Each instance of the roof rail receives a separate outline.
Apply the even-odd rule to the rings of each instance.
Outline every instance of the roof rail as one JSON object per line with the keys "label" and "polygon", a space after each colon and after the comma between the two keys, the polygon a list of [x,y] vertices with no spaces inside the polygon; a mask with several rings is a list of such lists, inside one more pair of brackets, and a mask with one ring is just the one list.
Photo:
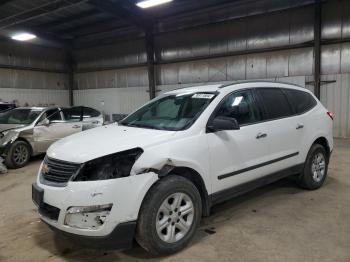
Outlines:
{"label": "roof rail", "polygon": [[292,85],[303,88],[305,88],[301,86],[293,83],[284,82],[282,81],[264,80],[240,80],[235,82],[229,83],[227,83],[220,86],[219,89],[221,89],[230,86],[239,84],[250,83],[257,83],[261,82],[266,83],[272,83],[285,84]]}

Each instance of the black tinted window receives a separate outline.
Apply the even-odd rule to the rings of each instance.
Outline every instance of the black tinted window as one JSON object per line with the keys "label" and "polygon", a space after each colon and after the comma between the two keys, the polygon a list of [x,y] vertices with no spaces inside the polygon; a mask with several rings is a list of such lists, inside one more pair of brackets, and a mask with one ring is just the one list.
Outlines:
{"label": "black tinted window", "polygon": [[77,121],[81,121],[82,107],[73,107],[71,108],[63,108],[62,111],[66,122],[67,121],[73,122]]}
{"label": "black tinted window", "polygon": [[267,115],[266,118],[269,119],[274,119],[286,117],[293,115],[293,113],[290,105],[285,94],[279,89],[277,88],[259,88],[258,87],[257,92],[259,95],[266,110]]}
{"label": "black tinted window", "polygon": [[309,93],[298,90],[287,89],[283,89],[287,95],[291,103],[294,108],[296,113],[300,114],[305,112],[309,110],[314,107],[317,103],[316,101]]}
{"label": "black tinted window", "polygon": [[100,114],[100,112],[94,109],[86,107],[84,107],[83,118],[87,118],[98,117]]}
{"label": "black tinted window", "polygon": [[44,117],[51,121],[58,121],[62,120],[60,112],[58,109],[51,109],[47,110],[44,114]]}
{"label": "black tinted window", "polygon": [[260,121],[261,120],[261,116],[252,94],[250,90],[241,91],[232,93],[232,94],[225,98],[219,109],[216,114],[216,117],[220,116],[231,117],[236,119],[240,125],[249,124]]}

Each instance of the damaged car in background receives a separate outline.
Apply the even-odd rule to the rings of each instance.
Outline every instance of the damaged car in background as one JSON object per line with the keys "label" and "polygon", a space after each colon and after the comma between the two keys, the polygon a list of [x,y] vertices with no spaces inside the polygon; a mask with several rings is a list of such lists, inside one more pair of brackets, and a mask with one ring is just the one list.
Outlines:
{"label": "damaged car in background", "polygon": [[0,154],[4,159],[5,165],[9,168],[19,168],[25,166],[31,157],[45,152],[52,143],[64,137],[84,130],[103,125],[103,114],[92,108],[79,106],[77,107],[64,108],[56,107],[21,107],[10,110],[0,115]]}

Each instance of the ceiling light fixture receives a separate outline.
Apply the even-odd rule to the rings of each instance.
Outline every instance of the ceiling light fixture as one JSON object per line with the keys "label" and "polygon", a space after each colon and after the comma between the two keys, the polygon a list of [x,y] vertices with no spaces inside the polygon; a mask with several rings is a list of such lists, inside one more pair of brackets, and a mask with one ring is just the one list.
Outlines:
{"label": "ceiling light fixture", "polygon": [[141,8],[148,8],[159,5],[163,4],[174,1],[172,0],[143,0],[145,1],[138,2],[136,5]]}
{"label": "ceiling light fixture", "polygon": [[26,41],[31,40],[36,38],[37,37],[33,34],[29,33],[19,33],[17,34],[16,34],[11,37],[13,40],[22,41]]}

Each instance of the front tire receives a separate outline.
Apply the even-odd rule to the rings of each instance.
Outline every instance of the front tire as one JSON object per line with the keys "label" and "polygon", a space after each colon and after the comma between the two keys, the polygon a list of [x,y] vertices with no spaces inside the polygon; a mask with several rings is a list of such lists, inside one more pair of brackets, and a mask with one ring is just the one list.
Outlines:
{"label": "front tire", "polygon": [[300,186],[306,189],[313,190],[320,188],[323,184],[327,176],[329,158],[327,153],[325,149],[322,145],[318,144],[313,144],[311,148],[308,153],[302,174],[299,178],[298,182]]}
{"label": "front tire", "polygon": [[20,168],[26,165],[28,162],[30,158],[31,154],[30,146],[26,142],[22,141],[15,141],[11,146],[9,150],[5,159],[5,163],[8,168],[17,169],[15,168]]}
{"label": "front tire", "polygon": [[140,211],[136,233],[136,240],[141,246],[149,252],[155,255],[166,255],[174,253],[186,247],[194,235],[201,218],[202,212],[201,198],[196,186],[187,179],[176,175],[170,175],[162,179],[155,184],[145,198]]}

